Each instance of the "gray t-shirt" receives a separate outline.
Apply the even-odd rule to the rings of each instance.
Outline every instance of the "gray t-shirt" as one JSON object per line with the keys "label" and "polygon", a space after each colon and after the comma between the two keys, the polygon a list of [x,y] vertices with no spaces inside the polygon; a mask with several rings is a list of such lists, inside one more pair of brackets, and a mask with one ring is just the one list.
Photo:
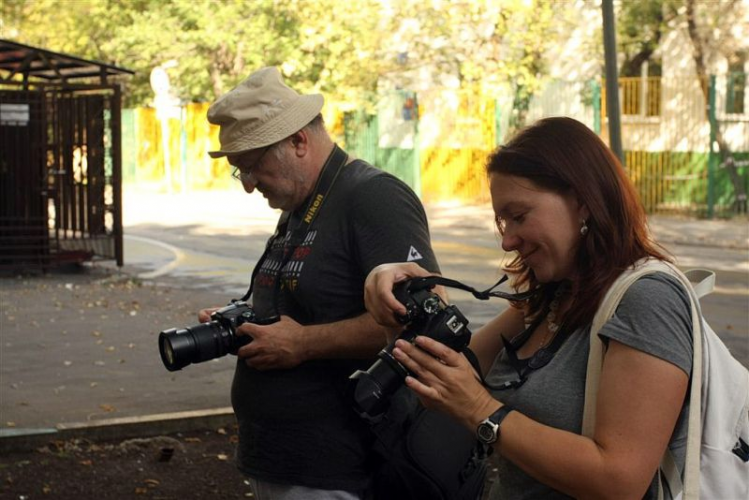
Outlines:
{"label": "gray t-shirt", "polygon": [[[611,339],[674,364],[689,375],[692,367],[692,328],[690,299],[686,291],[676,279],[663,273],[658,273],[641,278],[629,288],[620,303],[613,318],[606,323],[599,334],[605,344]],[[573,332],[548,365],[530,374],[527,381],[519,388],[494,392],[494,396],[503,402],[511,405],[525,415],[543,424],[581,434],[590,329],[589,325]],[[501,455],[495,454],[499,476],[491,492],[491,499],[552,499],[569,497],[535,480]],[[685,402],[669,445],[680,471],[683,470],[686,447],[688,401]],[[487,382],[494,386],[518,379],[517,373],[509,362],[506,352],[502,351],[487,376]],[[657,499],[657,485],[655,478],[644,498]]]}

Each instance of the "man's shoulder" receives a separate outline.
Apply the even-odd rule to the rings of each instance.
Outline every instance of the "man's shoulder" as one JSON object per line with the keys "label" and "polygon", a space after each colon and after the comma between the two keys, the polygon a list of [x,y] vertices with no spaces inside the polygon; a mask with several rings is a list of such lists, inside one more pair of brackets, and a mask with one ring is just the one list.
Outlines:
{"label": "man's shoulder", "polygon": [[343,170],[341,174],[342,184],[346,184],[349,190],[359,191],[367,189],[380,190],[387,192],[393,191],[397,192],[408,191],[412,191],[412,188],[403,180],[391,173],[376,167],[364,160],[356,159],[347,165]]}
{"label": "man's shoulder", "polygon": [[344,168],[343,173],[345,175],[355,182],[362,182],[374,178],[383,176],[396,178],[391,174],[376,167],[364,160],[360,159],[355,159]]}

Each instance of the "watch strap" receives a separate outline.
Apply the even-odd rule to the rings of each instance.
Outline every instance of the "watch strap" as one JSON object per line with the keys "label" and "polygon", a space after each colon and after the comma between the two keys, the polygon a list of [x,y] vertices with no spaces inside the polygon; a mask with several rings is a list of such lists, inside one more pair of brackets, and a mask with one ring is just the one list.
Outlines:
{"label": "watch strap", "polygon": [[497,439],[491,444],[483,442],[479,440],[480,455],[484,458],[490,456],[493,451],[492,444],[497,442],[501,433],[501,424],[508,414],[515,410],[512,406],[505,404],[482,422],[479,426],[485,425],[487,421],[492,423],[496,426],[495,430]]}
{"label": "watch strap", "polygon": [[509,405],[505,404],[488,418],[499,427],[507,415],[515,409]]}

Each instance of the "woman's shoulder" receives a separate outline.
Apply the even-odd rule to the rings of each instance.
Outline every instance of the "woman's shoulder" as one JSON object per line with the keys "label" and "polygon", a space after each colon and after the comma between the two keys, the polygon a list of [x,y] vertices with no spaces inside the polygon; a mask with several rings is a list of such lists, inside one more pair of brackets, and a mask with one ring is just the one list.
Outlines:
{"label": "woman's shoulder", "polygon": [[622,306],[635,302],[637,305],[655,307],[663,305],[667,306],[670,305],[680,307],[685,305],[688,309],[690,305],[689,293],[679,279],[667,273],[658,271],[641,277],[631,285],[622,298]]}
{"label": "woman's shoulder", "polygon": [[692,333],[691,307],[689,295],[683,284],[676,278],[666,273],[658,272],[642,277],[632,284],[623,297],[613,317],[605,324],[600,333],[604,339],[612,339],[639,350],[666,360],[678,366],[688,373],[691,367]]}

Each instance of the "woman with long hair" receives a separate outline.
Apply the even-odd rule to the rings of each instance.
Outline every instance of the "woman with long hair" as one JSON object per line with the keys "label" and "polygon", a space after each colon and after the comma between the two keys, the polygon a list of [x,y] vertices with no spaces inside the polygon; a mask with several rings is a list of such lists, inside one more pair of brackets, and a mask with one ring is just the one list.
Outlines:
{"label": "woman with long hair", "polygon": [[[581,436],[591,322],[607,290],[622,272],[644,258],[670,261],[670,257],[650,236],[643,207],[618,160],[598,136],[581,123],[569,118],[545,118],[526,128],[492,154],[486,164],[492,202],[503,250],[516,254],[506,269],[516,290],[533,292],[530,298],[517,302],[472,335],[470,347],[476,354],[486,378],[483,384],[464,356],[423,335],[412,344],[399,339],[392,354],[414,374],[405,380],[426,407],[443,411],[477,433],[481,442],[496,452],[499,475],[490,497],[500,499],[575,498],[658,498],[658,467],[666,448],[670,450],[680,471],[684,466],[688,403],[687,392],[692,364],[692,326],[689,294],[676,278],[661,272],[642,277],[628,289],[612,318],[598,332],[606,348],[597,399],[595,428],[592,437]],[[382,265],[370,273],[365,288],[367,308],[381,323],[396,326],[395,316],[406,311],[392,294],[393,284],[409,278],[430,275],[414,263]]]}

